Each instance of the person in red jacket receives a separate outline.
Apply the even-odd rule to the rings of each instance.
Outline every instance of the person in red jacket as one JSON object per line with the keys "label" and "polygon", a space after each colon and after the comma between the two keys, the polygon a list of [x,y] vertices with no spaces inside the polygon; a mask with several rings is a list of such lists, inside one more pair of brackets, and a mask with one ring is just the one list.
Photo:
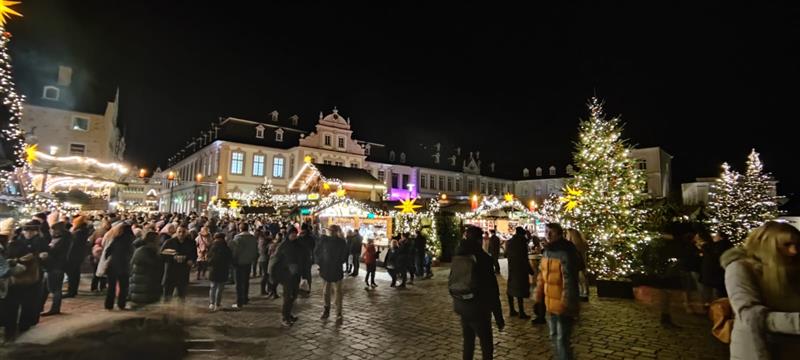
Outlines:
{"label": "person in red jacket", "polygon": [[376,264],[378,256],[378,253],[374,244],[374,239],[370,238],[365,246],[365,250],[363,256],[363,261],[366,266],[367,273],[365,277],[365,290],[369,290],[372,288],[377,287],[375,280]]}

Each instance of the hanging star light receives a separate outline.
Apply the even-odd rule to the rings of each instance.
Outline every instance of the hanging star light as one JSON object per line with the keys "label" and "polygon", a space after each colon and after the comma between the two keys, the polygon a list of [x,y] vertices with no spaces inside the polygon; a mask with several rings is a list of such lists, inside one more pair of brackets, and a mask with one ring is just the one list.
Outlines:
{"label": "hanging star light", "polygon": [[336,191],[336,195],[339,197],[345,197],[346,193],[346,190],[342,188],[341,188]]}
{"label": "hanging star light", "polygon": [[412,214],[417,212],[415,209],[420,208],[423,206],[421,205],[417,205],[415,204],[416,198],[413,199],[411,199],[401,200],[401,205],[394,206],[396,207],[394,208],[400,209],[402,214],[403,213],[408,213]]}
{"label": "hanging star light", "polygon": [[564,203],[566,203],[565,208],[566,211],[571,211],[579,205],[580,198],[584,192],[578,189],[573,189],[567,185],[565,192],[567,196],[560,197],[559,200]]}
{"label": "hanging star light", "polygon": [[25,146],[24,151],[26,155],[26,163],[31,164],[37,160],[37,158],[38,144],[33,144],[31,145],[27,145]]}
{"label": "hanging star light", "polygon": [[324,183],[323,184],[323,189],[326,190],[330,190],[330,184],[326,182]]}
{"label": "hanging star light", "polygon": [[10,7],[21,3],[18,1],[0,0],[0,26],[5,26],[7,20],[5,19],[10,19],[12,14],[13,15],[22,17],[23,15]]}
{"label": "hanging star light", "polygon": [[231,200],[228,205],[230,209],[237,209],[241,206],[240,205],[238,201],[239,200]]}
{"label": "hanging star light", "polygon": [[310,155],[306,155],[304,158],[304,163],[311,163],[313,159]]}
{"label": "hanging star light", "polygon": [[504,200],[507,202],[512,202],[514,199],[514,195],[510,193],[506,193],[504,196]]}

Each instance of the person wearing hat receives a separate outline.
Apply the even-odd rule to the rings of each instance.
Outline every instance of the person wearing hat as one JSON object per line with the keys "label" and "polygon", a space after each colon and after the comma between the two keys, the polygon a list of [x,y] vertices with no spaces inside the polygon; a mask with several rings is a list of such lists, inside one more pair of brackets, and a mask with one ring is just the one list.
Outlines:
{"label": "person wearing hat", "polygon": [[305,250],[303,246],[297,239],[297,229],[291,226],[288,230],[287,240],[278,248],[275,256],[271,257],[269,261],[268,273],[273,283],[276,282],[281,284],[283,289],[282,326],[290,326],[297,321],[297,317],[292,314],[292,309],[297,296],[300,279],[303,269],[305,269],[307,258]]}
{"label": "person wearing hat", "polygon": [[77,216],[73,219],[71,228],[72,238],[71,246],[68,252],[65,272],[68,278],[68,289],[63,298],[71,298],[76,296],[78,292],[80,279],[80,269],[83,262],[87,256],[89,251],[89,237],[95,229],[87,221],[86,216]]}
{"label": "person wearing hat", "polygon": [[45,284],[45,290],[42,294],[42,298],[41,302],[43,306],[50,294],[53,294],[53,300],[49,311],[41,314],[41,316],[47,316],[60,314],[61,303],[62,299],[62,291],[64,276],[64,272],[66,265],[68,252],[72,241],[71,234],[67,231],[66,224],[60,220],[58,216],[51,215],[48,220],[56,222],[50,224],[51,241],[48,245],[47,257],[44,259],[43,263],[45,270],[44,278]]}

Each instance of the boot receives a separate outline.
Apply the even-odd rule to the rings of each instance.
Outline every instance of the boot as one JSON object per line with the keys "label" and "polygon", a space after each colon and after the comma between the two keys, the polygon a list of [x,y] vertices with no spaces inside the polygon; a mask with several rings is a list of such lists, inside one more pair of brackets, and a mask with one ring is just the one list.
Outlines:
{"label": "boot", "polygon": [[326,307],[328,306],[324,307],[324,311],[320,318],[323,320],[328,319],[330,315],[330,307]]}

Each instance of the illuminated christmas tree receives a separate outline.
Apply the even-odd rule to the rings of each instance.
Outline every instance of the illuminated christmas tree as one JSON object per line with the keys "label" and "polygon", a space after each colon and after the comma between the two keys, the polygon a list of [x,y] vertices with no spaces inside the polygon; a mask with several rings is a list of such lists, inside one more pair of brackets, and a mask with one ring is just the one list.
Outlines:
{"label": "illuminated christmas tree", "polygon": [[0,116],[0,163],[0,182],[4,182],[13,174],[14,170],[26,166],[26,158],[24,133],[19,126],[22,115],[22,106],[23,98],[17,94],[12,74],[11,60],[7,50],[12,35],[5,30],[6,19],[13,15],[20,16],[22,15],[9,7],[20,3],[15,1],[0,0],[0,97],[2,101],[2,106],[8,116]]}
{"label": "illuminated christmas tree", "polygon": [[573,178],[569,180],[561,200],[564,204],[566,221],[570,222],[584,234],[589,246],[588,269],[601,279],[614,280],[626,278],[642,269],[636,269],[636,255],[641,247],[649,241],[649,234],[644,230],[646,211],[641,205],[646,196],[646,180],[643,172],[637,168],[637,161],[629,156],[630,150],[625,141],[620,138],[622,130],[619,118],[606,119],[601,104],[595,97],[589,103],[590,118],[580,123],[579,138],[574,155],[574,162],[578,170]]}
{"label": "illuminated christmas tree", "polygon": [[761,226],[765,222],[776,218],[780,213],[778,209],[778,202],[782,197],[775,195],[775,186],[776,182],[772,175],[763,171],[763,164],[760,159],[759,155],[754,148],[748,156],[746,172],[741,180],[742,194],[747,210],[745,214],[745,225],[748,230]]}
{"label": "illuminated christmas tree", "polygon": [[265,180],[263,184],[259,186],[256,190],[256,200],[260,206],[270,206],[272,203],[273,192],[274,190],[271,180],[265,177]]}

